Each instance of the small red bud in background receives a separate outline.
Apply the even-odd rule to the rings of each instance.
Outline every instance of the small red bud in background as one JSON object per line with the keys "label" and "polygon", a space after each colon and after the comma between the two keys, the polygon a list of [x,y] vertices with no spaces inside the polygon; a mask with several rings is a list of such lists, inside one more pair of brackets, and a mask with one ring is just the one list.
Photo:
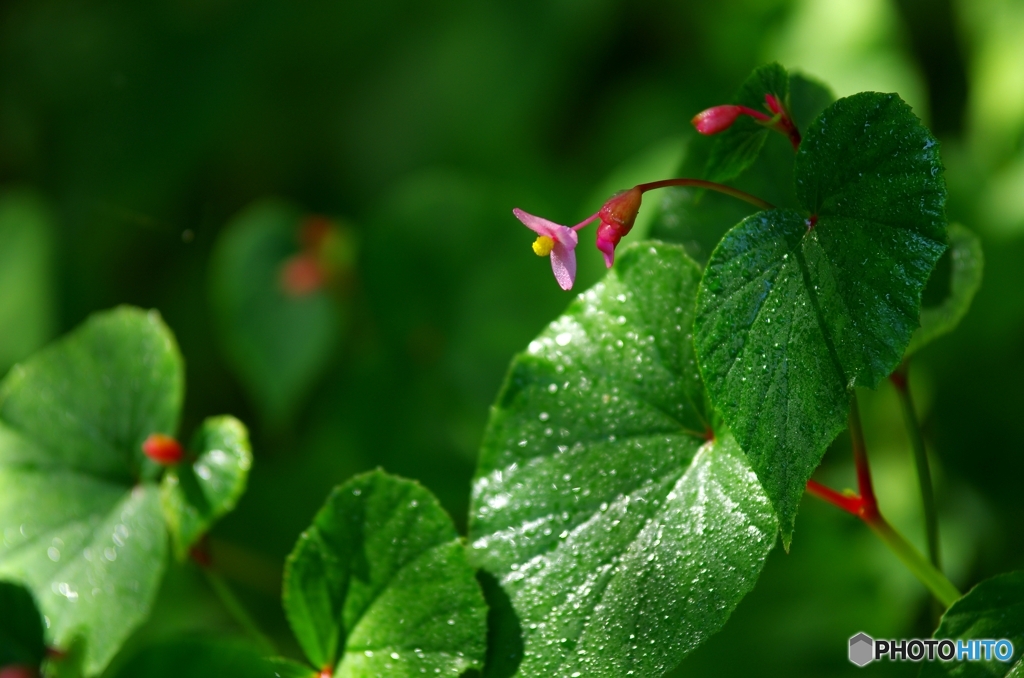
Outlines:
{"label": "small red bud in background", "polygon": [[281,286],[288,295],[294,297],[301,297],[309,295],[322,287],[325,281],[324,273],[314,254],[306,252],[292,256],[284,263],[281,269]]}
{"label": "small red bud in background", "polygon": [[325,216],[317,215],[310,215],[304,219],[300,227],[299,238],[300,243],[303,249],[308,250],[315,250],[321,247],[324,241],[335,227],[332,221]]}
{"label": "small red bud in background", "polygon": [[9,665],[4,667],[0,668],[0,678],[38,678],[38,674],[33,668],[22,665]]}
{"label": "small red bud in background", "polygon": [[691,121],[698,132],[705,135],[711,135],[719,133],[729,128],[743,111],[743,107],[736,105],[720,105],[705,110],[697,114]]}
{"label": "small red bud in background", "polygon": [[177,464],[183,458],[183,449],[179,442],[170,436],[158,433],[153,433],[142,443],[142,448],[145,454],[154,461],[162,465],[170,465]]}

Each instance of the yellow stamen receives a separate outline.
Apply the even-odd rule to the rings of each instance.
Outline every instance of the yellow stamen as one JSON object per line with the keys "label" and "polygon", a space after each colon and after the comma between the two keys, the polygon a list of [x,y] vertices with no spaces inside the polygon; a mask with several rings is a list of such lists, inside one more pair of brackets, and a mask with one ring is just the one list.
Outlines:
{"label": "yellow stamen", "polygon": [[552,251],[554,244],[554,240],[548,236],[539,236],[532,245],[533,251],[539,256],[548,256]]}

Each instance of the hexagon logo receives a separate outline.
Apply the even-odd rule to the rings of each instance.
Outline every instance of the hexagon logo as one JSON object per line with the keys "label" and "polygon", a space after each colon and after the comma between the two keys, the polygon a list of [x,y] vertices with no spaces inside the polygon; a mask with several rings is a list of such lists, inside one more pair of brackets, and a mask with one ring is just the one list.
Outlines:
{"label": "hexagon logo", "polygon": [[857,666],[862,667],[873,661],[873,646],[874,642],[872,638],[864,633],[861,632],[849,639],[849,660]]}

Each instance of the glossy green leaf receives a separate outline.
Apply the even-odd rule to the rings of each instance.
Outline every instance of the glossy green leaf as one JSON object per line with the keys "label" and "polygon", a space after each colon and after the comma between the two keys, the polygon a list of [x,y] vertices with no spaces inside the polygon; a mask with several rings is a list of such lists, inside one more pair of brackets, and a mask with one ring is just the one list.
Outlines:
{"label": "glossy green leaf", "polygon": [[232,641],[209,639],[190,638],[162,642],[144,649],[129,660],[116,672],[115,678],[276,678],[275,667],[268,661],[262,658],[247,645]]}
{"label": "glossy green leaf", "polygon": [[30,592],[20,585],[5,581],[0,581],[0,668],[11,665],[38,668],[44,659],[46,650],[42,619]]}
{"label": "glossy green leaf", "polygon": [[649,242],[623,247],[606,279],[582,295],[514,361],[486,431],[473,492],[470,529],[473,560],[495,575],[508,593],[523,630],[524,653],[517,676],[659,676],[722,626],[741,598],[750,591],[775,540],[778,525],[769,502],[738,446],[724,430],[709,442],[713,426],[693,354],[691,330],[699,269],[678,246]]}
{"label": "glossy green leaf", "polygon": [[279,201],[262,201],[249,206],[227,225],[216,246],[210,266],[210,291],[217,332],[226,357],[252,399],[272,426],[282,425],[289,420],[330,358],[340,334],[342,320],[338,308],[322,288],[300,296],[287,294],[282,283],[283,268],[290,257],[299,252],[299,231],[303,215],[295,208]]}
{"label": "glossy green leaf", "polygon": [[161,496],[165,519],[169,528],[177,557],[181,559],[187,557],[189,549],[209,528],[215,521],[233,509],[245,489],[248,472],[253,461],[247,431],[243,424],[233,417],[222,416],[207,419],[195,434],[190,450],[195,457],[194,461],[169,468],[161,484]]}
{"label": "glossy green leaf", "polygon": [[922,678],[954,677],[959,678],[988,678],[1012,675],[1011,670],[1021,671],[1013,665],[1024,657],[1024,571],[1016,571],[982,581],[947,610],[933,636],[938,639],[1006,639],[1012,642],[1015,651],[1009,662],[989,661],[968,661],[932,662],[924,664],[920,674]]}
{"label": "glossy green leaf", "polygon": [[[716,135],[704,175],[709,181],[723,182],[737,177],[755,161],[770,131],[747,116],[739,116],[730,128]],[[777,62],[757,68],[743,84],[731,103],[744,106],[771,115],[771,111],[766,107],[765,94],[773,94],[782,102],[789,102],[789,77],[785,69]]]}
{"label": "glossy green leaf", "polygon": [[284,588],[284,603],[287,616],[301,646],[314,667],[337,666],[333,675],[346,678],[456,675],[482,664],[486,627],[486,605],[453,524],[431,493],[416,483],[375,471],[353,479],[334,490],[287,560]]}
{"label": "glossy green leaf", "polygon": [[183,391],[182,363],[172,336],[157,314],[122,308],[94,316],[75,331],[13,369],[0,386],[0,576],[22,581],[31,589],[48,620],[51,643],[64,649],[80,634],[85,641],[84,662],[86,673],[95,673],[104,667],[130,632],[147,616],[164,568],[167,538],[156,485],[139,481],[155,470],[141,452],[141,442],[152,433],[174,434]]}
{"label": "glossy green leaf", "polygon": [[29,191],[22,190],[3,193],[0,197],[0,376],[14,363],[26,357],[45,343],[51,336],[55,322],[53,279],[53,231],[52,216],[40,197]]}
{"label": "glossy green leaf", "polygon": [[937,307],[926,307],[921,310],[920,326],[913,334],[905,354],[910,355],[939,337],[953,331],[966,314],[975,295],[981,284],[984,265],[984,259],[980,239],[961,224],[949,224],[948,235],[951,260],[951,272],[949,296]]}
{"label": "glossy green leaf", "polygon": [[810,126],[796,158],[797,195],[806,212],[784,209],[755,213],[730,230],[711,256],[698,293],[694,343],[711,399],[749,457],[776,510],[787,547],[804,486],[829,444],[845,426],[850,387],[874,386],[897,366],[919,319],[921,292],[946,244],[944,204],[946,195],[936,141],[896,94],[864,93],[836,101]]}

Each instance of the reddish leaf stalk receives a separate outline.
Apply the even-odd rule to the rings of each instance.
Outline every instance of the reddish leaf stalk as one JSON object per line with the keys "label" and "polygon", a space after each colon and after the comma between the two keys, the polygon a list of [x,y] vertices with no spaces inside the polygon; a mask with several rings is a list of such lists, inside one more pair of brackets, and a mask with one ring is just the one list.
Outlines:
{"label": "reddish leaf stalk", "polygon": [[672,186],[701,188],[718,192],[747,202],[763,210],[771,210],[775,207],[770,203],[750,194],[732,187],[714,182],[696,179],[682,178],[675,178],[640,184],[635,187],[643,193],[652,190]]}
{"label": "reddish leaf stalk", "polygon": [[849,427],[858,481],[859,495],[851,496],[839,493],[812,480],[807,483],[808,492],[841,509],[862,519],[868,526],[903,563],[932,593],[939,602],[947,608],[961,596],[957,588],[891,526],[880,513],[873,487],[857,402],[855,394],[851,394],[849,418]]}

